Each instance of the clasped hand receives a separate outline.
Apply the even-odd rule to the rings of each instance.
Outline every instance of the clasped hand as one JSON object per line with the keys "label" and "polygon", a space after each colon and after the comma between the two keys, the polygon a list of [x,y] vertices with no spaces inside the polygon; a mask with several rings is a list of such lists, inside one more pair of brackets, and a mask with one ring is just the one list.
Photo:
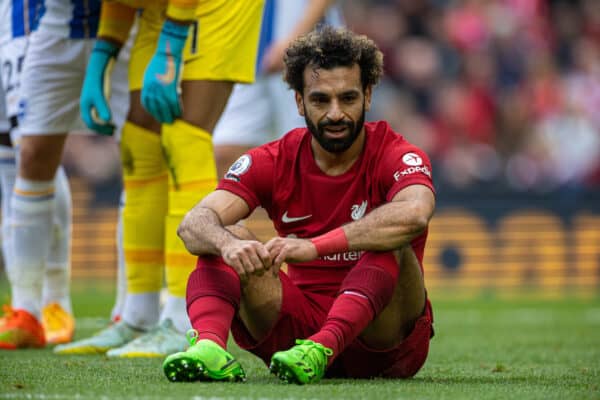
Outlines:
{"label": "clasped hand", "polygon": [[264,244],[258,241],[252,240],[234,240],[225,245],[221,250],[221,254],[225,262],[233,268],[238,274],[242,281],[246,281],[250,275],[262,276],[265,272],[270,270],[275,275],[277,275],[281,266],[285,262],[297,263],[300,262],[307,262],[316,259],[318,255],[315,247],[311,241],[307,239],[288,238],[276,237]]}

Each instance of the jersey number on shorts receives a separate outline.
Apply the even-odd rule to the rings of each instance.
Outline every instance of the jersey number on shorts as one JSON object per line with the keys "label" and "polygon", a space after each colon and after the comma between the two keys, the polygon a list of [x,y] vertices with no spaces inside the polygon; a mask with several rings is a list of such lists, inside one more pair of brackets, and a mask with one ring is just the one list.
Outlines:
{"label": "jersey number on shorts", "polygon": [[19,57],[16,61],[16,65],[13,65],[10,59],[5,60],[2,66],[2,85],[6,94],[18,88],[19,84],[19,77],[22,70],[23,63],[24,59],[24,55]]}

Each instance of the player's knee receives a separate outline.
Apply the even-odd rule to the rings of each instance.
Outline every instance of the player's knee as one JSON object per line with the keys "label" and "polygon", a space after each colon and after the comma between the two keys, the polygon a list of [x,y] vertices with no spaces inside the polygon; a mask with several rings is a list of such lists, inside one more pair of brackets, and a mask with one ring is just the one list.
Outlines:
{"label": "player's knee", "polygon": [[213,191],[216,186],[216,172],[211,137],[207,132],[178,119],[174,124],[164,126],[161,140],[171,177],[170,198],[169,209],[172,214],[183,215],[207,194]]}
{"label": "player's knee", "polygon": [[206,296],[214,296],[222,298],[230,302],[237,310],[241,294],[240,279],[236,272],[219,257],[215,256],[203,256],[198,258],[197,266],[189,276],[186,291],[186,300],[188,307],[197,299]]}
{"label": "player's knee", "polygon": [[358,263],[348,274],[342,283],[340,289],[340,293],[347,292],[356,292],[361,294],[368,298],[376,315],[380,313],[390,301],[394,293],[397,282],[399,267],[395,257],[392,252],[377,253],[373,252],[366,252]]}
{"label": "player's knee", "polygon": [[160,137],[153,132],[139,125],[128,121],[125,125],[123,129],[121,144],[121,161],[125,178],[138,179],[143,179],[161,176],[166,174],[167,168],[163,154]]}
{"label": "player's knee", "polygon": [[61,159],[62,151],[62,145],[55,151],[51,148],[46,147],[41,143],[34,141],[29,141],[21,144],[19,154],[19,165],[20,175],[28,179],[45,181],[54,179],[55,174]]}
{"label": "player's knee", "polygon": [[140,91],[135,91],[130,93],[130,102],[129,109],[127,115],[127,121],[157,134],[160,134],[161,130],[161,123],[158,121],[149,113],[144,109],[141,103],[140,96]]}

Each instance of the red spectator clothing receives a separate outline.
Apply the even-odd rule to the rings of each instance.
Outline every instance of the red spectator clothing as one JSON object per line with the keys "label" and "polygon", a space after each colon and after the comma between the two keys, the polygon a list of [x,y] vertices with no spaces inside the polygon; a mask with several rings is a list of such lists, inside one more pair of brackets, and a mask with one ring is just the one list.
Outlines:
{"label": "red spectator clothing", "polygon": [[[256,148],[241,156],[232,166],[219,184],[218,189],[230,191],[244,199],[252,211],[259,206],[265,208],[279,235],[285,237],[312,238],[360,218],[373,209],[389,201],[402,189],[410,185],[423,185],[434,190],[431,174],[431,164],[426,154],[393,131],[385,121],[365,123],[366,139],[362,153],[352,167],[342,175],[330,176],[323,173],[315,162],[310,144],[312,135],[305,127],[290,131],[281,139]],[[288,265],[288,274],[294,284],[303,290],[334,296],[348,270],[355,265],[362,253],[358,251],[349,251],[343,253],[325,256],[311,262]],[[421,265],[427,235],[427,230],[412,241],[411,245]]]}

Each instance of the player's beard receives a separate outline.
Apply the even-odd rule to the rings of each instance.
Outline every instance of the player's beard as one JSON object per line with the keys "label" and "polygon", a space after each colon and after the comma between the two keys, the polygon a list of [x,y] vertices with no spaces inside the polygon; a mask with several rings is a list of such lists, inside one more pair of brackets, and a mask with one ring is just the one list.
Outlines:
{"label": "player's beard", "polygon": [[[332,122],[331,120],[327,119],[320,121],[316,126],[310,119],[305,106],[304,108],[304,115],[306,124],[308,129],[323,149],[331,153],[342,153],[350,148],[359,135],[363,127],[365,119],[365,112],[364,101],[361,115],[357,122],[343,120],[338,122]],[[326,127],[339,127],[344,126],[348,128],[349,135],[341,138],[327,138],[325,130]]]}

